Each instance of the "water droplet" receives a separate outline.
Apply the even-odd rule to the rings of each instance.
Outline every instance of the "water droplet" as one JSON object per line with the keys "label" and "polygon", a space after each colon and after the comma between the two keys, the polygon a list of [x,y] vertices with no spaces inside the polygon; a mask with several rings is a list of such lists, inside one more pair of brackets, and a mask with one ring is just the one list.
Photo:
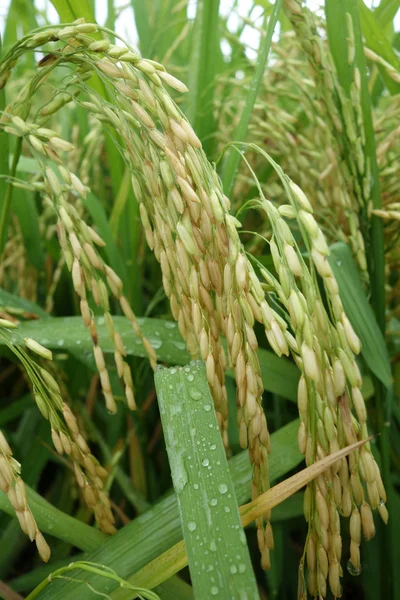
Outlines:
{"label": "water droplet", "polygon": [[190,373],[190,368],[191,367],[187,366],[183,368],[184,372],[189,373]]}
{"label": "water droplet", "polygon": [[206,467],[209,465],[209,459],[205,458],[204,458],[202,462],[202,465]]}
{"label": "water droplet", "polygon": [[228,488],[226,484],[222,483],[220,485],[219,483],[218,489],[221,494],[225,494],[227,492]]}
{"label": "water droplet", "polygon": [[59,339],[57,343],[58,346],[61,347],[64,345],[64,341],[63,339]]}
{"label": "water droplet", "polygon": [[239,536],[239,538],[242,544],[245,545],[246,545],[247,541],[246,540],[246,536],[243,530],[241,530]]}
{"label": "water droplet", "polygon": [[184,342],[176,341],[175,340],[171,340],[171,343],[179,350],[184,351],[186,348],[186,346]]}
{"label": "water droplet", "polygon": [[243,574],[245,572],[246,568],[245,564],[242,564],[242,563],[238,565],[239,573]]}
{"label": "water droplet", "polygon": [[76,345],[80,345],[82,343],[81,340],[76,340]]}
{"label": "water droplet", "polygon": [[188,529],[190,532],[194,532],[196,530],[196,526],[197,527],[195,522],[194,521],[190,521],[189,523],[188,521]]}
{"label": "water droplet", "polygon": [[164,324],[165,328],[170,329],[175,329],[176,327],[176,323],[171,321],[165,321]]}
{"label": "water droplet", "polygon": [[216,448],[216,444],[212,444],[210,447],[211,450],[215,450]]}
{"label": "water droplet", "polygon": [[171,374],[175,374],[177,371],[177,369],[175,368],[171,368],[170,371]]}
{"label": "water droplet", "polygon": [[191,374],[189,374],[187,375],[187,379],[189,382],[193,382],[194,378],[195,377]]}
{"label": "water droplet", "polygon": [[218,502],[219,501],[215,498],[212,498],[210,501],[210,505],[212,506],[216,506]]}
{"label": "water droplet", "polygon": [[193,487],[195,490],[199,489],[199,486],[196,482],[194,485],[193,483]]}
{"label": "water droplet", "polygon": [[214,552],[216,552],[217,549],[216,544],[214,540],[211,540],[210,545],[210,550]]}
{"label": "water droplet", "polygon": [[237,569],[236,565],[233,564],[230,566],[230,570],[231,574],[235,574],[237,573]]}
{"label": "water droplet", "polygon": [[205,405],[203,406],[205,407],[203,407],[206,412],[210,411],[211,409],[211,405],[209,404]]}
{"label": "water droplet", "polygon": [[226,506],[225,505],[224,509],[226,513],[229,513],[230,511],[230,507]]}
{"label": "water droplet", "polygon": [[189,387],[189,394],[192,399],[198,401],[196,400],[200,400],[202,396],[201,392],[196,388],[195,387],[191,387],[190,389]]}
{"label": "water droplet", "polygon": [[347,569],[348,571],[351,575],[356,576],[360,575],[361,571],[361,565],[357,570],[352,563],[350,559],[347,564]]}
{"label": "water droplet", "polygon": [[219,588],[216,586],[212,586],[211,591],[211,595],[216,596],[219,592]]}

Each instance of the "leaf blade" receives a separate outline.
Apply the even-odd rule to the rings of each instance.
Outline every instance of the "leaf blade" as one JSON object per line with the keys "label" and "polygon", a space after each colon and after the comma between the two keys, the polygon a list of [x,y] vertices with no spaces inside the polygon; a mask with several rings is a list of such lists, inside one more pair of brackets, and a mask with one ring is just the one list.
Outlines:
{"label": "leaf blade", "polygon": [[[253,598],[258,598],[256,582],[241,523],[233,486],[207,380],[204,363],[197,361],[182,369],[158,369],[155,380],[170,466],[177,498],[193,587],[196,597],[200,598],[219,594],[219,598],[238,598],[246,592]],[[239,560],[240,569],[236,566]]]}

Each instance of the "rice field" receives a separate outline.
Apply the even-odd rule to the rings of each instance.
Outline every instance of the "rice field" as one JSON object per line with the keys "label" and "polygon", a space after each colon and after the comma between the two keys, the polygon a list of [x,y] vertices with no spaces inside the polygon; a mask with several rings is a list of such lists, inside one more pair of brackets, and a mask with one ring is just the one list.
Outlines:
{"label": "rice field", "polygon": [[30,0],[1,2],[0,70],[0,595],[4,600],[195,599],[247,600],[329,598],[370,600],[399,597],[400,455],[400,250],[399,152],[400,72],[397,0],[381,0],[371,6],[361,0],[326,0],[320,5],[300,0],[250,1],[196,0],[131,1],[55,0],[43,5]]}

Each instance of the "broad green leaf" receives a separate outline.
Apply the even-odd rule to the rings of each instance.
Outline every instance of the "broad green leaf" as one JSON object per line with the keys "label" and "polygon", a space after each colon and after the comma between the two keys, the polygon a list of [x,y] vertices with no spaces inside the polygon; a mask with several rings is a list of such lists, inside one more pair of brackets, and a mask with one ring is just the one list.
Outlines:
{"label": "broad green leaf", "polygon": [[238,509],[234,488],[230,474],[207,380],[204,363],[196,361],[183,368],[160,368],[155,375],[156,388],[173,482],[177,498],[183,534],[187,552],[192,583],[196,597],[200,599],[218,595],[222,599],[238,599],[246,595],[250,599],[259,598],[255,579]]}
{"label": "broad green leaf", "polygon": [[[120,577],[127,578],[182,539],[181,527],[176,495],[169,495],[106,541],[99,549],[87,555],[87,560],[103,564],[115,569]],[[290,423],[271,435],[271,446],[273,450],[269,462],[271,482],[278,479],[298,465],[303,459],[297,448],[297,436],[298,420]],[[242,504],[250,498],[252,472],[247,452],[242,452],[228,461],[238,503]],[[79,600],[97,600],[95,596],[75,582],[70,581],[67,588],[63,582],[55,582],[50,591],[46,590],[39,596],[39,600],[75,600],[79,589]],[[94,576],[89,578],[93,585],[104,593],[110,593],[113,588]],[[83,580],[88,580],[88,575],[83,572],[76,576]]]}
{"label": "broad green leaf", "polygon": [[[82,354],[86,360],[92,359],[92,342],[89,332],[84,327],[80,317],[48,317],[44,320],[22,322],[17,330],[13,330],[13,339],[16,344],[23,344],[23,337],[31,337],[48,348],[63,351],[73,351],[74,355]],[[143,333],[154,347],[159,361],[175,364],[183,365],[190,361],[190,357],[186,350],[186,345],[179,333],[176,323],[159,319],[137,318]],[[263,382],[266,390],[277,394],[292,401],[296,401],[297,389],[299,374],[297,367],[287,359],[279,358],[270,351],[259,349],[259,357]],[[116,328],[121,335],[128,354],[141,357],[147,356],[141,340],[136,337],[129,322],[125,317],[115,316],[114,320]],[[114,352],[114,347],[108,336],[104,318],[100,317],[96,319],[99,337],[99,342],[104,352],[109,353]],[[0,291],[0,303],[2,303],[2,291]],[[228,370],[228,375],[233,376],[233,372]]]}
{"label": "broad green leaf", "polygon": [[373,311],[369,303],[348,246],[342,243],[337,243],[330,247],[331,253],[329,261],[339,285],[340,294],[345,311],[362,343],[361,353],[371,371],[388,389],[391,385],[391,369],[385,341],[378,325]]}

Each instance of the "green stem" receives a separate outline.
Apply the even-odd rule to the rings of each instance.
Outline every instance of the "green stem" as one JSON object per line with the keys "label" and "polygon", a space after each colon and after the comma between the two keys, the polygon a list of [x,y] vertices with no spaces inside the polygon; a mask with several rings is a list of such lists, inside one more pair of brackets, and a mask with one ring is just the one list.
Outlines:
{"label": "green stem", "polygon": [[[6,238],[6,227],[8,222],[8,218],[11,204],[13,189],[13,185],[11,181],[7,185],[4,201],[2,208],[0,219],[0,254],[4,249]],[[10,173],[10,177],[14,177],[15,175],[21,152],[22,146],[22,138],[18,137]]]}

